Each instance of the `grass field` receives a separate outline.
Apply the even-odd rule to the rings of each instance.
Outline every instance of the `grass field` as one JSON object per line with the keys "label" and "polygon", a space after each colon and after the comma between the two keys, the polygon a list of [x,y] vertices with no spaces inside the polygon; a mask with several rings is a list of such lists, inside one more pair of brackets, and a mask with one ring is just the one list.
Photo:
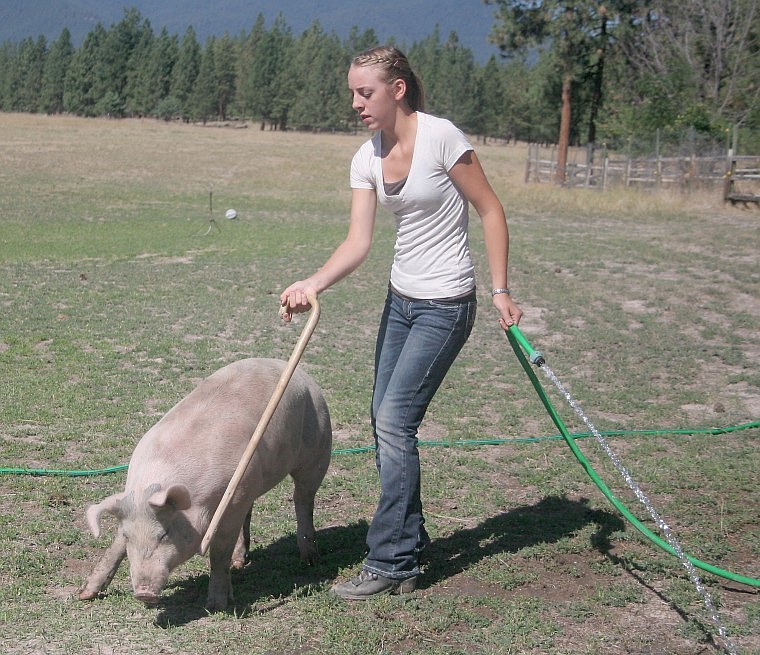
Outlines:
{"label": "grass field", "polygon": [[[489,303],[480,225],[474,215],[472,234],[482,301],[473,335],[430,409],[420,437],[450,447],[423,446],[423,500],[434,545],[419,588],[413,595],[348,605],[326,593],[332,583],[357,572],[378,489],[371,452],[336,453],[317,501],[316,519],[322,560],[312,569],[299,565],[289,481],[254,505],[252,563],[233,577],[237,604],[229,613],[206,614],[207,560],[198,556],[175,571],[157,609],[134,601],[124,565],[102,599],[83,604],[75,593],[112,535],[94,539],[84,525],[84,507],[124,487],[125,472],[94,475],[0,475],[0,653],[95,655],[168,654],[437,654],[690,655],[722,652],[700,597],[678,561],[644,540],[601,495],[560,439],[499,327]],[[227,363],[246,356],[289,357],[304,320],[285,326],[277,317],[279,290],[318,267],[346,233],[349,159],[365,136],[266,133],[253,128],[0,114],[0,468],[93,471],[125,464],[139,437],[202,378]],[[522,184],[525,146],[478,145],[478,152],[508,212],[512,241],[510,285],[526,313],[521,329],[601,431],[625,431],[609,442],[689,553],[705,562],[756,579],[760,574],[758,427],[711,435],[706,429],[740,426],[760,420],[760,212],[722,205],[719,195],[575,191]],[[372,444],[368,416],[374,334],[384,296],[393,241],[392,217],[382,213],[369,261],[355,274],[321,296],[322,317],[301,361],[323,388],[332,412],[336,449],[359,449]],[[739,653],[760,653],[760,604],[756,589],[705,573],[702,578]],[[657,529],[593,439],[577,441],[602,478],[647,526]],[[557,394],[547,389],[570,430],[586,431]],[[491,445],[455,444],[458,440],[493,440]],[[236,208],[239,220],[225,220],[226,208]]]}

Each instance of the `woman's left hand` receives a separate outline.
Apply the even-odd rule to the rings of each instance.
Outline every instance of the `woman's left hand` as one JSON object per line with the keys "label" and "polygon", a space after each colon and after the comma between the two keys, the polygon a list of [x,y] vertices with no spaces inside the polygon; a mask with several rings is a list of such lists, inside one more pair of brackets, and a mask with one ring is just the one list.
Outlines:
{"label": "woman's left hand", "polygon": [[509,294],[498,294],[492,297],[494,305],[500,314],[499,324],[506,331],[510,326],[518,324],[523,314],[522,310],[518,306]]}

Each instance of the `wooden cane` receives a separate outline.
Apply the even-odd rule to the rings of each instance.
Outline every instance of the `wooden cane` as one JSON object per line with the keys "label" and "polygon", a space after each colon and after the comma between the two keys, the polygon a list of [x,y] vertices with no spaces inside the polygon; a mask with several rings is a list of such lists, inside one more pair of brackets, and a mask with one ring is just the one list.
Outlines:
{"label": "wooden cane", "polygon": [[307,298],[312,308],[309,319],[302,331],[301,335],[287,364],[281,375],[274,392],[268,403],[227,487],[222,499],[215,512],[201,543],[200,553],[205,554],[216,532],[222,517],[230,502],[277,407],[319,319],[320,307],[316,295],[309,293]]}

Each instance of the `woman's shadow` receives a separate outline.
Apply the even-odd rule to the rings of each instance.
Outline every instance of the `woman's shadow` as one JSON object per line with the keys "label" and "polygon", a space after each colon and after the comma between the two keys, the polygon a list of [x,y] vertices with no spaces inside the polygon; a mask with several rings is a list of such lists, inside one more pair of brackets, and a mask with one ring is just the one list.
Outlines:
{"label": "woman's shadow", "polygon": [[521,506],[486,520],[475,527],[458,530],[446,538],[434,540],[429,547],[430,553],[425,558],[428,562],[418,588],[432,586],[458,574],[480,561],[494,555],[516,552],[535,545],[555,543],[578,532],[590,523],[596,525],[597,529],[590,539],[592,547],[605,554],[611,549],[610,535],[624,527],[624,522],[615,514],[609,511],[590,508],[588,499],[571,500],[563,496],[549,496],[532,505]]}
{"label": "woman's shadow", "polygon": [[[531,546],[554,543],[577,532],[592,523],[598,528],[591,538],[591,546],[604,553],[610,549],[610,534],[624,527],[622,519],[610,511],[590,508],[588,499],[571,500],[563,496],[549,496],[532,505],[521,506],[487,519],[475,527],[459,529],[447,537],[433,540],[425,554],[425,571],[417,588],[427,588],[460,573],[484,558],[501,553],[514,553]],[[364,556],[364,546],[368,525],[364,520],[347,525],[322,529],[317,535],[321,556],[317,565],[308,568],[299,562],[294,535],[283,537],[269,544],[254,547],[249,554],[250,564],[243,569],[231,573],[236,603],[227,610],[239,616],[254,613],[264,613],[284,603],[293,596],[326,590],[344,569],[359,565]],[[208,586],[208,574],[180,580],[166,589],[155,624],[165,627],[181,625],[205,616],[206,612],[203,607]]]}

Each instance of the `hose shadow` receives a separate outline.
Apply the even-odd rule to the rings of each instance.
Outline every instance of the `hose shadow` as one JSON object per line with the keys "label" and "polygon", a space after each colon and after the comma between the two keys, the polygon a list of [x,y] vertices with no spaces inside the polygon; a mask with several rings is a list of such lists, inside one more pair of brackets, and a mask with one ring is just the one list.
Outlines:
{"label": "hose shadow", "polygon": [[700,633],[699,642],[708,643],[717,648],[721,648],[721,644],[715,640],[711,627],[703,619],[691,615],[689,610],[681,607],[678,600],[674,598],[665,590],[658,589],[637,570],[637,565],[632,558],[617,555],[611,552],[606,554],[613,564],[628,575],[640,585],[654,595],[666,606],[670,607],[680,618],[684,625],[689,625]]}

